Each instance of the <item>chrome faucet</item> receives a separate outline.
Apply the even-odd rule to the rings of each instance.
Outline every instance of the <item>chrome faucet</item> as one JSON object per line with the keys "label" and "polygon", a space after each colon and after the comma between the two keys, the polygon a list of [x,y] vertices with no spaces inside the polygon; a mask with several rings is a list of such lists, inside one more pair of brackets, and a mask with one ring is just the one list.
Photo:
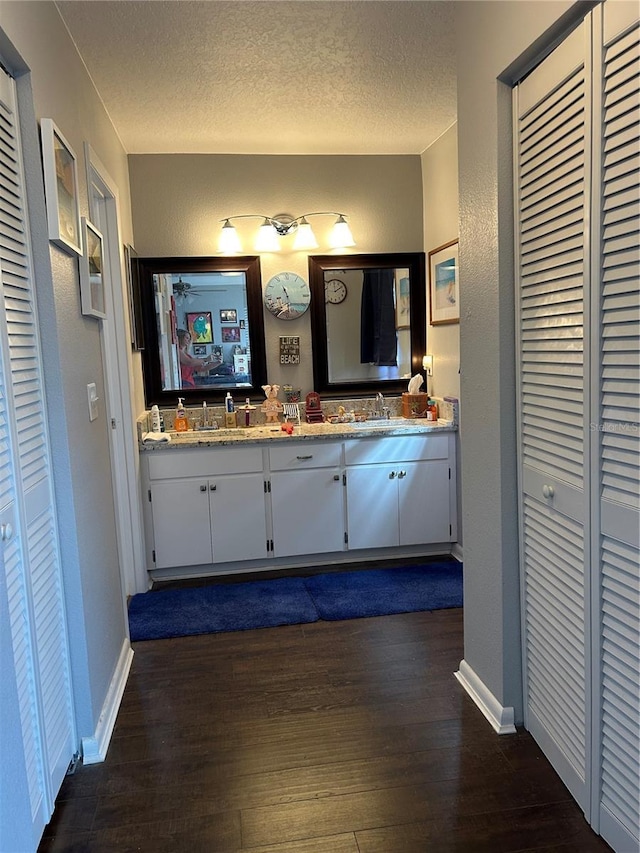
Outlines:
{"label": "chrome faucet", "polygon": [[375,412],[376,416],[380,418],[389,419],[390,415],[390,408],[386,406],[383,394],[381,392],[377,392],[375,399]]}

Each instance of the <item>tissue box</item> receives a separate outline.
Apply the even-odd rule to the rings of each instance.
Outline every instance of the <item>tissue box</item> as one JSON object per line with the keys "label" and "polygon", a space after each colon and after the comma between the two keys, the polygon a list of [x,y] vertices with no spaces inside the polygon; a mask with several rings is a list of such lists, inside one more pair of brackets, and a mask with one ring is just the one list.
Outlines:
{"label": "tissue box", "polygon": [[428,399],[428,393],[423,393],[411,394],[406,392],[402,394],[402,414],[404,418],[410,418],[425,417]]}

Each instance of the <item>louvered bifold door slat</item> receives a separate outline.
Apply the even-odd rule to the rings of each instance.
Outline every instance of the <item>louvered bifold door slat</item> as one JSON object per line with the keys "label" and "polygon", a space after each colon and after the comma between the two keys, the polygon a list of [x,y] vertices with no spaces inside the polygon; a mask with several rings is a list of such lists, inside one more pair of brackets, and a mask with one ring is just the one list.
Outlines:
{"label": "louvered bifold door slat", "polygon": [[74,751],[74,746],[67,634],[45,412],[43,377],[28,236],[23,174],[13,82],[0,71],[0,257],[1,317],[5,367],[4,375],[8,406],[6,429],[11,442],[21,539],[16,550],[12,588],[14,592],[14,652],[17,667],[27,658],[26,644],[29,639],[32,672],[24,672],[24,690],[31,678],[37,698],[34,702],[42,748],[41,762],[46,781],[47,821],[51,813],[54,800]]}
{"label": "louvered bifold door slat", "polygon": [[637,24],[605,45],[603,60],[602,182],[601,191],[602,240],[600,256],[601,364],[598,435],[600,442],[601,583],[601,733],[600,825],[603,836],[617,849],[638,849],[640,724],[639,694],[640,604],[639,587],[640,475],[640,188],[639,137],[640,107],[640,31]]}
{"label": "louvered bifold door slat", "polygon": [[521,544],[523,596],[525,699],[525,723],[583,809],[587,804],[588,755],[587,712],[589,701],[586,670],[585,613],[587,607],[584,571],[585,549],[585,427],[585,208],[588,192],[585,139],[588,90],[584,64],[583,27],[553,53],[516,88],[517,283],[518,385]]}

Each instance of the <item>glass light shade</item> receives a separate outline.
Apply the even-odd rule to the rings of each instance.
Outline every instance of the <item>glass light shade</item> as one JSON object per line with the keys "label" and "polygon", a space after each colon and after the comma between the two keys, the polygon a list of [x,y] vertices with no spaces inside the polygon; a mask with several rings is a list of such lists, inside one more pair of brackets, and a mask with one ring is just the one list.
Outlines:
{"label": "glass light shade", "polygon": [[293,246],[293,250],[303,250],[316,249],[319,245],[312,229],[310,225],[305,218],[303,218],[297,228]]}
{"label": "glass light shade", "polygon": [[355,246],[355,242],[347,222],[341,214],[334,225],[330,235],[330,244],[332,248],[343,248]]}
{"label": "glass light shade", "polygon": [[427,375],[432,375],[433,367],[433,355],[429,354],[423,356],[422,363],[423,369],[426,371]]}
{"label": "glass light shade", "polygon": [[221,253],[228,254],[232,254],[241,252],[241,243],[235,227],[230,224],[229,220],[226,220],[221,230],[218,248]]}
{"label": "glass light shade", "polygon": [[280,251],[280,243],[277,232],[273,225],[266,219],[261,227],[259,228],[255,243],[255,250],[259,252],[275,252]]}

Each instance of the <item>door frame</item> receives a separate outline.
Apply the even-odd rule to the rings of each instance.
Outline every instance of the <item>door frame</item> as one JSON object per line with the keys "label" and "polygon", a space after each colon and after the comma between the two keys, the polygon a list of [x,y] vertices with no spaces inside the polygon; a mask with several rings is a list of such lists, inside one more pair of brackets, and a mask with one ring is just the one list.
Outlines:
{"label": "door frame", "polygon": [[85,154],[90,220],[103,233],[107,316],[102,322],[102,340],[105,394],[109,428],[111,466],[121,579],[124,598],[149,589],[149,579],[145,568],[141,513],[138,484],[139,480],[139,462],[131,380],[132,370],[131,340],[125,319],[128,310],[124,292],[126,279],[119,222],[119,192],[115,183],[91,146],[85,142]]}

